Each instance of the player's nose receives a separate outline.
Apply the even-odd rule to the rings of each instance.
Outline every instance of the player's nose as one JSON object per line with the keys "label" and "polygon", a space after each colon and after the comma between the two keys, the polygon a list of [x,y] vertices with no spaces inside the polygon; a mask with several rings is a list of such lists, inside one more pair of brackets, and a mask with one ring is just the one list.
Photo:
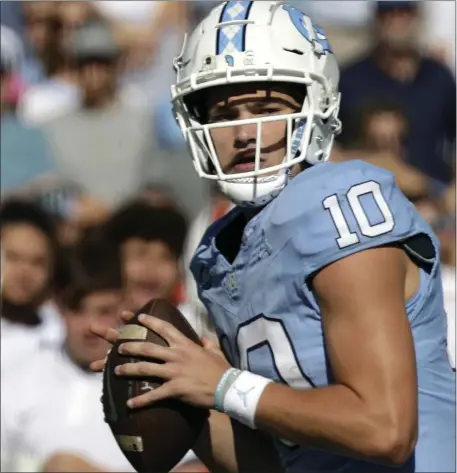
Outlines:
{"label": "player's nose", "polygon": [[257,134],[257,124],[253,123],[242,123],[234,127],[234,136],[237,149],[238,148],[246,147],[246,145],[252,144],[256,144]]}

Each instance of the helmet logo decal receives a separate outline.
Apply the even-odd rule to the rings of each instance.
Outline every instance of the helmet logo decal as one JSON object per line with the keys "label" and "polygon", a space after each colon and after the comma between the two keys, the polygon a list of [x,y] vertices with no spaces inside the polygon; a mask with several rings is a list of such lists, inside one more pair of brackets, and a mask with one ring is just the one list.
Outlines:
{"label": "helmet logo decal", "polygon": [[[293,7],[289,5],[283,5],[282,8],[289,13],[290,18],[292,22],[298,31],[311,43],[318,43],[322,47],[322,51],[324,54],[328,52],[332,53],[332,49],[323,29],[319,26],[313,24],[307,15]],[[312,32],[307,24],[312,25],[313,30]]]}
{"label": "helmet logo decal", "polygon": [[234,67],[234,60],[233,56],[229,55],[225,55],[225,59],[226,63],[229,67]]}

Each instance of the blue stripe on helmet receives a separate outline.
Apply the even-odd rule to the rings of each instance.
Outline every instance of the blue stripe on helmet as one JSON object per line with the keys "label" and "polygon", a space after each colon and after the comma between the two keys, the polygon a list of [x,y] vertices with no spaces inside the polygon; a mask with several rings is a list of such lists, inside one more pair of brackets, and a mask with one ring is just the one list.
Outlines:
{"label": "blue stripe on helmet", "polygon": [[[243,52],[245,48],[246,25],[232,25],[219,28],[217,35],[216,55],[227,54],[238,52]],[[220,23],[231,21],[248,19],[249,13],[253,3],[253,1],[228,1],[221,12]]]}

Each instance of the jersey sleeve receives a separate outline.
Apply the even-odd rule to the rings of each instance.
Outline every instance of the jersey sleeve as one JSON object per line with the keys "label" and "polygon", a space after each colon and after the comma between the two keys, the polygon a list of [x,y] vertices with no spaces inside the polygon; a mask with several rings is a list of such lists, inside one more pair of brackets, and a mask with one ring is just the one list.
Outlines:
{"label": "jersey sleeve", "polygon": [[327,265],[357,252],[395,242],[399,242],[426,230],[414,207],[406,198],[397,186],[393,176],[390,172],[360,161],[355,161],[342,165],[334,165],[333,170],[318,177],[313,183],[313,192],[310,199],[304,203],[304,210],[297,217],[297,230],[293,236],[295,249],[304,262],[306,278],[315,273]]}

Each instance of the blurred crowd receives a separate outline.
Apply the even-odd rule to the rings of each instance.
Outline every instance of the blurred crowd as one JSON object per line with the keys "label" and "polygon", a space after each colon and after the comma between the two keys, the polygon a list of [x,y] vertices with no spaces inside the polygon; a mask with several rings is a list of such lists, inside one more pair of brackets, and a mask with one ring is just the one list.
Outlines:
{"label": "blurred crowd", "polygon": [[[1,28],[0,112],[1,116],[1,193],[0,216],[1,244],[1,471],[87,472],[132,471],[103,420],[100,375],[89,372],[89,363],[104,356],[107,346],[88,331],[93,320],[116,328],[120,308],[136,310],[153,297],[166,298],[178,305],[201,335],[212,336],[186,265],[207,226],[232,207],[216,190],[202,182],[195,173],[170,107],[170,86],[174,79],[172,59],[181,49],[184,32],[194,27],[218,1],[102,1],[93,2],[0,2]],[[450,355],[455,365],[455,221],[456,213],[455,168],[456,105],[455,62],[455,1],[319,1],[292,1],[324,28],[341,66],[341,116],[344,131],[335,146],[334,160],[363,159],[393,171],[399,186],[440,237],[445,306],[448,313]],[[190,451],[175,471],[206,471]]]}

